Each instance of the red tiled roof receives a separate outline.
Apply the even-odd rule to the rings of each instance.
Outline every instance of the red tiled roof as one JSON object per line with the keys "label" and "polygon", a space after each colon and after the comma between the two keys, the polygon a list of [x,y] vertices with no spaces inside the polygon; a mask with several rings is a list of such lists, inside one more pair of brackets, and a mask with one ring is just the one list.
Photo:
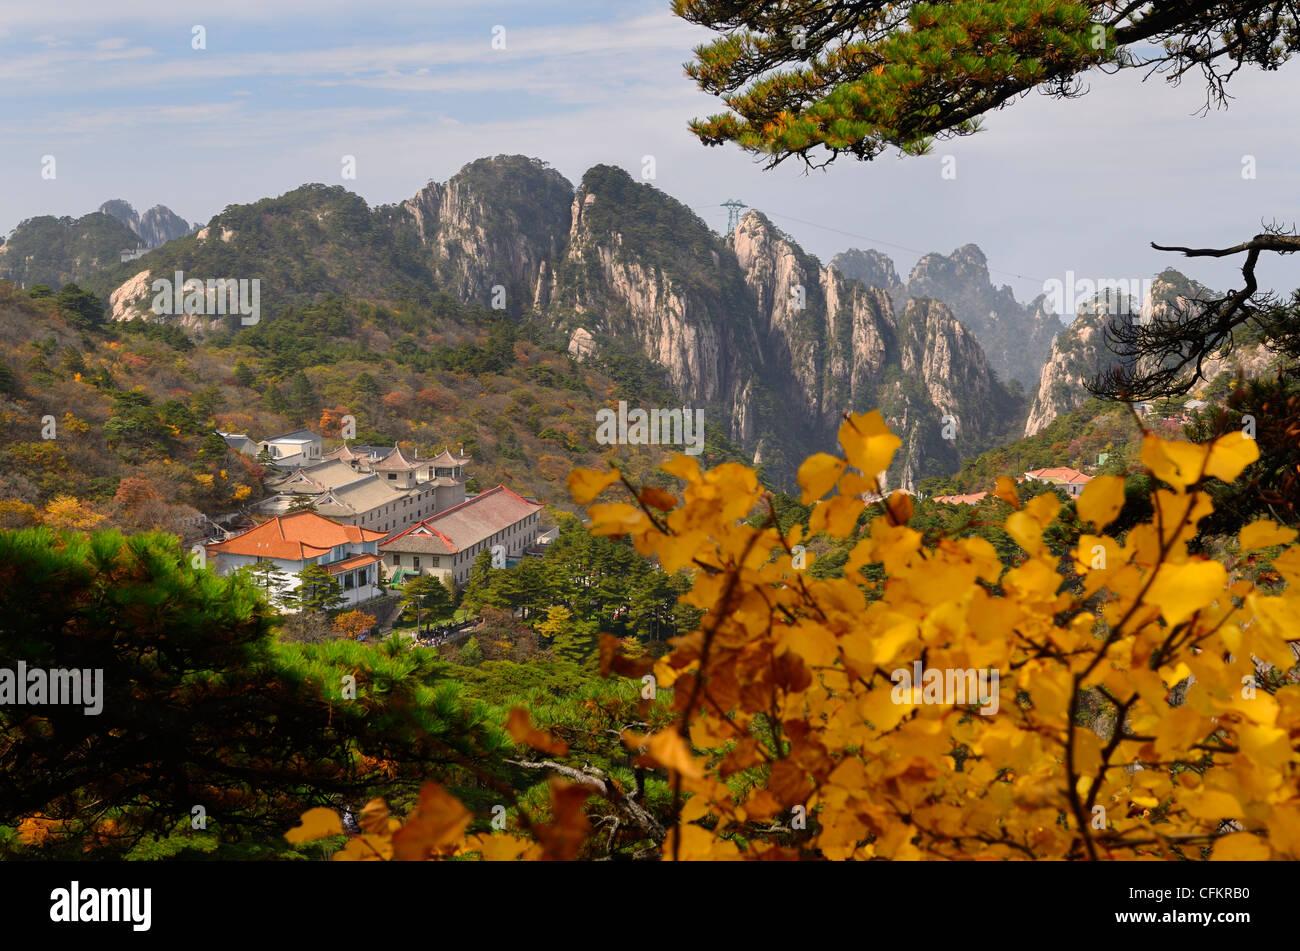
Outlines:
{"label": "red tiled roof", "polygon": [[957,495],[937,496],[933,498],[933,501],[953,504],[975,504],[987,496],[988,492],[980,492],[967,494]]}
{"label": "red tiled roof", "polygon": [[382,556],[375,554],[359,554],[324,566],[330,575],[382,561]]}
{"label": "red tiled roof", "polygon": [[381,543],[380,548],[407,551],[407,546],[420,541],[419,550],[429,550],[429,544],[439,540],[449,554],[466,549],[515,523],[543,507],[540,503],[529,502],[501,485],[495,487],[412,526]]}
{"label": "red tiled roof", "polygon": [[317,557],[342,544],[375,541],[385,537],[385,533],[340,524],[310,511],[303,511],[275,517],[226,541],[207,545],[208,552],[236,554],[298,561]]}
{"label": "red tiled roof", "polygon": [[1062,483],[1087,483],[1093,478],[1068,467],[1049,467],[1026,472],[1027,476],[1045,481],[1058,481]]}

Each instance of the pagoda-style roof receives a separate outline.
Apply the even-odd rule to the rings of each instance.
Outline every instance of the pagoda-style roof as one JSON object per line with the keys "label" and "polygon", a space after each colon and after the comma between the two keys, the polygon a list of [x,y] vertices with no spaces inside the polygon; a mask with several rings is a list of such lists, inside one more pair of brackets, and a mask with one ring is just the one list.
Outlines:
{"label": "pagoda-style roof", "polygon": [[355,450],[350,447],[346,444],[322,456],[322,460],[337,460],[348,462],[369,458],[368,453]]}
{"label": "pagoda-style roof", "polygon": [[375,463],[372,467],[373,471],[379,472],[390,471],[409,471],[430,465],[428,461],[420,461],[407,457],[401,449],[397,447],[383,459]]}
{"label": "pagoda-style roof", "polygon": [[426,464],[439,467],[456,466],[463,466],[469,464],[471,460],[469,457],[463,457],[453,456],[448,450],[444,449],[442,453],[430,460],[427,460]]}

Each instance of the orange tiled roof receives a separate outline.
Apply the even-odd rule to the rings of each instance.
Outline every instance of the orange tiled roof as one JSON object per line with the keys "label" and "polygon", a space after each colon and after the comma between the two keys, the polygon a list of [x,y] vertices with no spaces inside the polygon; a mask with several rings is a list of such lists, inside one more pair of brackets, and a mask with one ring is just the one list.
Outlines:
{"label": "orange tiled roof", "polygon": [[385,537],[385,533],[343,525],[308,510],[279,516],[227,540],[207,546],[209,552],[235,554],[298,561],[317,557],[342,544],[376,541]]}
{"label": "orange tiled roof", "polygon": [[1026,476],[1045,481],[1065,483],[1065,484],[1091,482],[1091,477],[1068,467],[1050,467],[1027,471]]}
{"label": "orange tiled roof", "polygon": [[377,554],[358,554],[324,566],[331,575],[381,561],[381,556]]}
{"label": "orange tiled roof", "polygon": [[988,492],[970,493],[971,494],[939,496],[933,498],[933,501],[954,504],[974,504],[978,502],[988,495]]}

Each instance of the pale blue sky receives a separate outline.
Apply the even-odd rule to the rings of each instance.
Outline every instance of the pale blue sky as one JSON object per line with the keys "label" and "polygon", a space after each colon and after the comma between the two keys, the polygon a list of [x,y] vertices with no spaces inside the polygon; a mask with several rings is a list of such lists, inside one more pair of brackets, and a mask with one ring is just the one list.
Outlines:
{"label": "pale blue sky", "polygon": [[[876,247],[892,255],[904,277],[920,251],[947,250],[975,241],[1022,301],[1035,296],[1049,277],[1144,278],[1170,264],[1216,287],[1240,281],[1237,262],[1192,262],[1151,250],[1147,243],[1235,244],[1277,216],[1290,225],[1300,184],[1298,133],[1290,105],[1300,88],[1294,66],[1272,75],[1244,74],[1231,85],[1232,108],[1195,118],[1204,89],[1194,76],[1178,88],[1136,74],[1091,77],[1092,93],[1072,103],[1032,96],[986,120],[986,133],[938,145],[932,157],[837,163],[827,172],[804,173],[792,163],[767,173],[735,147],[705,149],[684,130],[689,119],[718,109],[681,74],[692,47],[711,34],[672,18],[667,3],[609,0],[455,3],[438,0],[224,0],[220,3],[146,0],[61,0],[57,3],[0,6],[0,145],[0,233],[35,214],[80,215],[117,196],[143,209],[160,202],[191,221],[205,221],[228,204],[253,201],[313,181],[344,185],[374,204],[399,201],[479,156],[521,152],[547,161],[576,183],[586,168],[602,161],[640,176],[643,156],[655,156],[656,185],[691,206],[718,230],[727,218],[718,202],[734,197],[760,209],[824,261],[847,246]],[[1300,268],[1275,256],[1261,264],[1263,280],[1282,289],[1300,286]],[[357,180],[341,180],[342,155],[356,155]],[[56,156],[57,179],[39,177],[44,154]],[[956,180],[941,178],[943,155],[956,156]],[[192,49],[192,26],[206,29],[206,50]],[[1242,179],[1244,155],[1254,155],[1258,177]],[[496,26],[505,27],[505,50],[491,48]]]}

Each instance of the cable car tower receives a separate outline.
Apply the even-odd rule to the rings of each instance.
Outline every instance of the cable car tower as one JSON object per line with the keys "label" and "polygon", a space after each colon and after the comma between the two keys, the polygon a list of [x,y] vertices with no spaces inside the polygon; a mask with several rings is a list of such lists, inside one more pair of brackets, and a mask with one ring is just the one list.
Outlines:
{"label": "cable car tower", "polygon": [[729,235],[735,230],[739,222],[740,210],[749,206],[735,199],[721,203],[721,206],[728,208],[728,222],[726,234]]}

